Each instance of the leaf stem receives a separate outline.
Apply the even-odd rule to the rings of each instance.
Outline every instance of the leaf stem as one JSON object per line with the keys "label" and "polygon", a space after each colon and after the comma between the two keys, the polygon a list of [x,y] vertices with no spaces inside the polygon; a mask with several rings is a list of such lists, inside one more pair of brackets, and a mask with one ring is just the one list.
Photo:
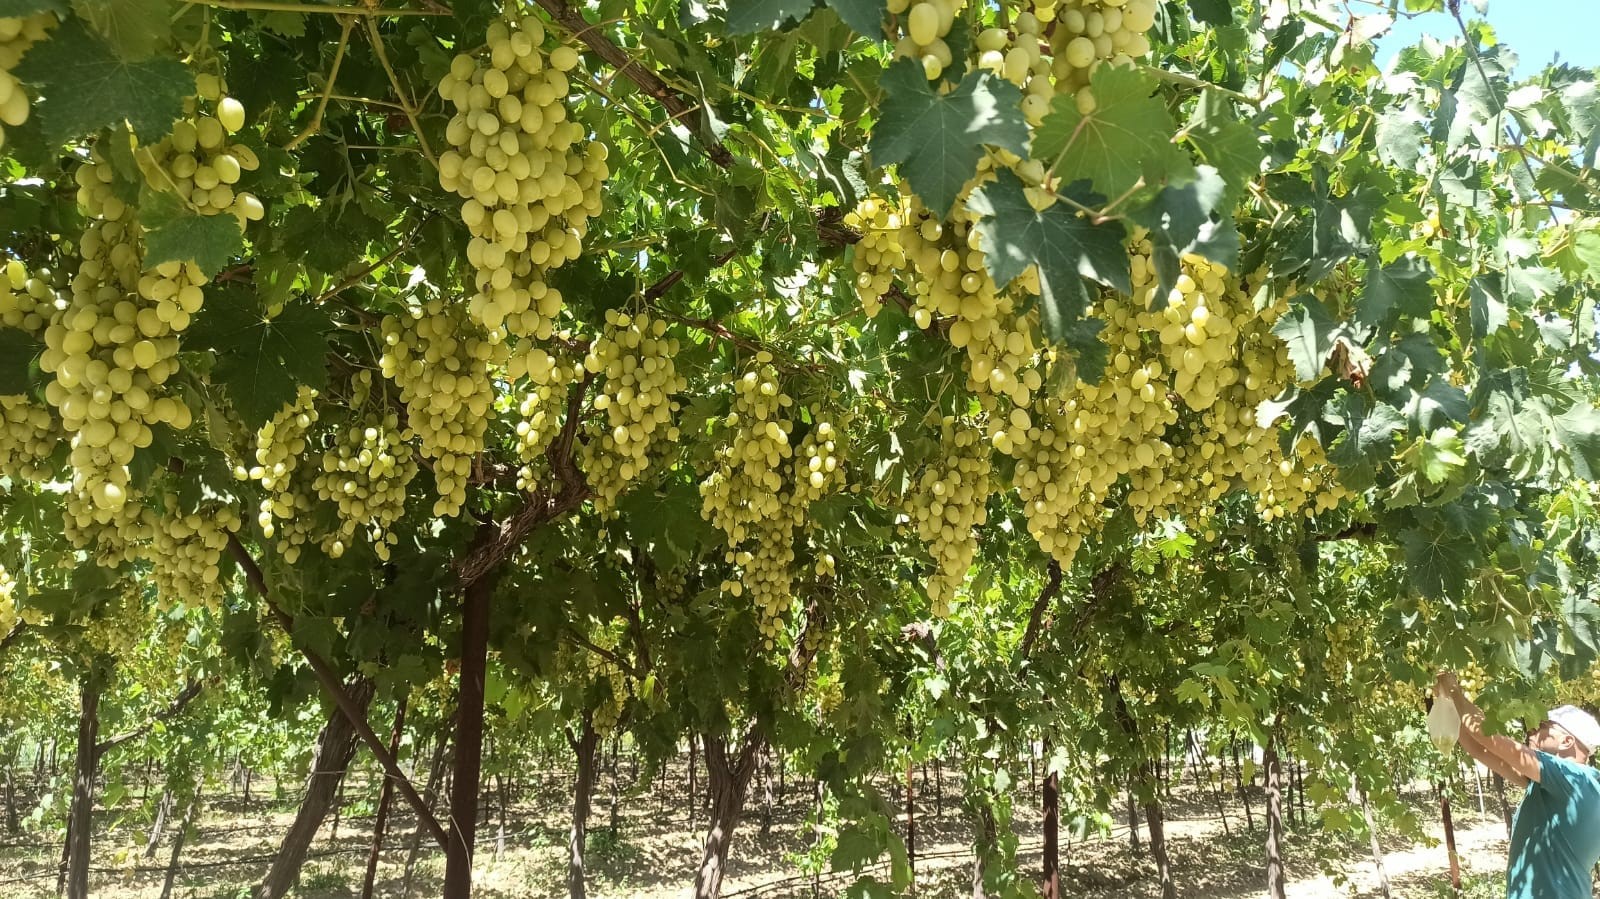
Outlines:
{"label": "leaf stem", "polygon": [[371,8],[364,6],[346,6],[327,4],[284,2],[280,0],[188,0],[191,4],[224,9],[256,11],[271,11],[307,14],[327,14],[361,16],[368,18],[394,16],[448,16],[453,14],[447,11],[428,10]]}
{"label": "leaf stem", "polygon": [[1232,98],[1249,105],[1258,107],[1262,104],[1262,100],[1193,76],[1141,63],[1139,68],[1161,80],[1176,84],[1213,91]]}
{"label": "leaf stem", "polygon": [[365,24],[375,52],[382,67],[386,73],[398,100],[419,142],[422,154],[437,171],[438,161],[431,149],[419,121],[415,107],[407,95],[389,59],[375,20],[369,16]]}
{"label": "leaf stem", "polygon": [[348,45],[349,37],[356,21],[354,16],[344,16],[342,20],[342,29],[326,82],[311,120],[307,124],[291,141],[284,146],[284,150],[292,150],[320,130],[325,111],[332,94]]}

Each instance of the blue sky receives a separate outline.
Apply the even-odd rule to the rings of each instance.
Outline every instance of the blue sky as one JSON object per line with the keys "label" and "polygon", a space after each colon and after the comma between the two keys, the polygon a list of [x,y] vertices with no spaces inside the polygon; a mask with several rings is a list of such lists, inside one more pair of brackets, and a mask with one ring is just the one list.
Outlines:
{"label": "blue sky", "polygon": [[[1510,45],[1517,53],[1520,61],[1514,73],[1521,78],[1531,76],[1559,55],[1562,62],[1586,68],[1600,67],[1600,0],[1490,0],[1486,17],[1502,43]],[[1416,43],[1424,33],[1445,39],[1460,35],[1453,19],[1445,11],[1399,20],[1392,32],[1379,40],[1378,63],[1383,66],[1400,48]],[[1463,10],[1469,21],[1477,14],[1470,2],[1463,2]]]}

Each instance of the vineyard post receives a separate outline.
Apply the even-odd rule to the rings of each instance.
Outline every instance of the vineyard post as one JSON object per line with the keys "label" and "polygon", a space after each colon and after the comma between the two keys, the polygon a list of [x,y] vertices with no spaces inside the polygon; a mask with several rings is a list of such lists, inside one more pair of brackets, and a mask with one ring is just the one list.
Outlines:
{"label": "vineyard post", "polygon": [[1461,890],[1460,866],[1456,843],[1456,837],[1447,782],[1436,786],[1439,795],[1442,819],[1448,858],[1449,880],[1453,894],[1459,895]]}
{"label": "vineyard post", "polygon": [[[390,778],[384,777],[380,790],[374,826],[372,844],[369,852],[360,899],[372,899],[378,865],[381,855],[388,815],[393,793],[393,784]],[[409,694],[403,694],[396,708],[395,719],[390,742],[390,753],[397,758],[404,731],[404,726]]]}
{"label": "vineyard post", "polygon": [[67,899],[89,899],[88,879],[92,832],[93,795],[99,754],[96,750],[99,722],[98,711],[102,692],[108,676],[107,668],[109,661],[96,657],[84,671],[81,695],[82,699],[78,725],[73,784],[66,841],[66,866],[63,871]]}
{"label": "vineyard post", "polygon": [[194,794],[189,802],[173,844],[163,884],[161,899],[170,899],[179,869],[179,863],[182,851],[191,830],[195,828],[202,801],[203,780],[195,784]]}
{"label": "vineyard post", "polygon": [[443,899],[469,899],[471,892],[473,852],[477,821],[482,753],[489,616],[493,590],[499,572],[497,566],[468,584],[463,592],[460,660],[454,764],[450,805],[451,826],[449,831]]}
{"label": "vineyard post", "polygon": [[[1265,743],[1263,760],[1266,780],[1266,874],[1268,899],[1286,899],[1286,885],[1282,846],[1283,825],[1282,814],[1282,767],[1278,749],[1280,738],[1276,727],[1268,735]],[[1278,719],[1281,726],[1282,717],[1281,712]]]}
{"label": "vineyard post", "polygon": [[1384,861],[1383,851],[1367,791],[1358,785],[1352,787],[1352,792],[1355,793],[1361,808],[1365,825],[1369,835],[1370,847],[1383,899],[1391,899],[1391,888]]}
{"label": "vineyard post", "polygon": [[[1046,773],[1042,806],[1043,854],[1043,874],[1042,899],[1062,899],[1060,891],[1058,834],[1059,822],[1059,782],[1058,773],[1052,767]],[[1048,764],[1051,753],[1051,743],[1047,736],[1044,741],[1044,754]]]}
{"label": "vineyard post", "polygon": [[908,754],[905,770],[906,845],[910,880],[909,892],[912,899],[916,897],[916,843],[914,763]]}

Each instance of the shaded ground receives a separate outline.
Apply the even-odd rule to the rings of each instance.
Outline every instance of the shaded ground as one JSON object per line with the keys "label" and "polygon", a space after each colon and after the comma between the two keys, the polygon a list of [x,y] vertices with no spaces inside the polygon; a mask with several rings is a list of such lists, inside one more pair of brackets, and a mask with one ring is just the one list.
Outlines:
{"label": "shaded ground", "polygon": [[[632,783],[624,763],[612,830],[612,785],[604,776],[597,788],[590,838],[590,893],[604,899],[678,899],[687,895],[703,837],[704,811],[690,829],[686,773],[680,766],[656,784]],[[500,813],[492,792],[485,792],[485,820],[479,824],[478,895],[486,897],[563,897],[569,795],[563,772],[553,772],[518,783],[505,816],[504,850],[499,850]],[[249,894],[292,817],[296,795],[274,801],[272,784],[257,784],[248,804],[236,793],[222,793],[207,801],[199,830],[184,847],[173,896],[183,899],[232,899]],[[1180,896],[1216,899],[1261,895],[1264,882],[1260,801],[1255,799],[1255,831],[1246,831],[1242,809],[1235,800],[1225,805],[1230,833],[1225,834],[1213,799],[1183,788],[1171,804],[1167,834]],[[759,782],[735,839],[724,895],[728,899],[795,899],[841,895],[852,877],[823,875],[815,882],[799,863],[810,844],[810,784],[789,782],[774,804],[770,831],[762,836],[763,804]],[[158,899],[176,823],[168,827],[154,859],[142,858],[148,822],[135,806],[97,811],[92,894],[117,899]],[[298,894],[309,899],[349,899],[359,894],[370,837],[376,782],[364,775],[351,782],[336,833],[331,816],[318,834]],[[1308,827],[1290,831],[1287,852],[1290,897],[1377,896],[1377,880],[1367,842],[1332,838]],[[1062,845],[1063,877],[1067,896],[1139,898],[1159,896],[1153,861],[1130,851],[1125,823],[1108,835]],[[942,816],[930,791],[920,792],[918,831],[918,896],[934,898],[970,895],[970,829],[955,804],[956,784],[952,778],[945,788]],[[1470,896],[1494,896],[1505,858],[1505,828],[1492,794],[1484,816],[1476,807],[1456,809],[1457,838]],[[0,898],[54,897],[59,838],[30,833],[8,838],[0,848]],[[1447,896],[1445,847],[1389,839],[1383,849],[1395,897]],[[399,897],[414,819],[397,807],[379,871],[377,896]],[[1025,784],[1017,798],[1018,864],[1032,877],[1040,868],[1040,832],[1035,796]],[[444,854],[425,844],[419,856],[411,896],[437,896]],[[1418,795],[1418,812],[1442,841],[1436,804]]]}

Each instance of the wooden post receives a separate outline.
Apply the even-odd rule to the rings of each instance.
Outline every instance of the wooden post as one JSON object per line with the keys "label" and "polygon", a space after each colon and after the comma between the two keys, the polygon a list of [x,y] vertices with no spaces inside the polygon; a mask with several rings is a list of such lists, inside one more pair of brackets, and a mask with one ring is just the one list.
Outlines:
{"label": "wooden post", "polygon": [[1459,863],[1449,797],[1442,785],[1439,789],[1443,825],[1448,856],[1449,873],[1451,886],[1454,893],[1459,895],[1461,888],[1461,884]]}

